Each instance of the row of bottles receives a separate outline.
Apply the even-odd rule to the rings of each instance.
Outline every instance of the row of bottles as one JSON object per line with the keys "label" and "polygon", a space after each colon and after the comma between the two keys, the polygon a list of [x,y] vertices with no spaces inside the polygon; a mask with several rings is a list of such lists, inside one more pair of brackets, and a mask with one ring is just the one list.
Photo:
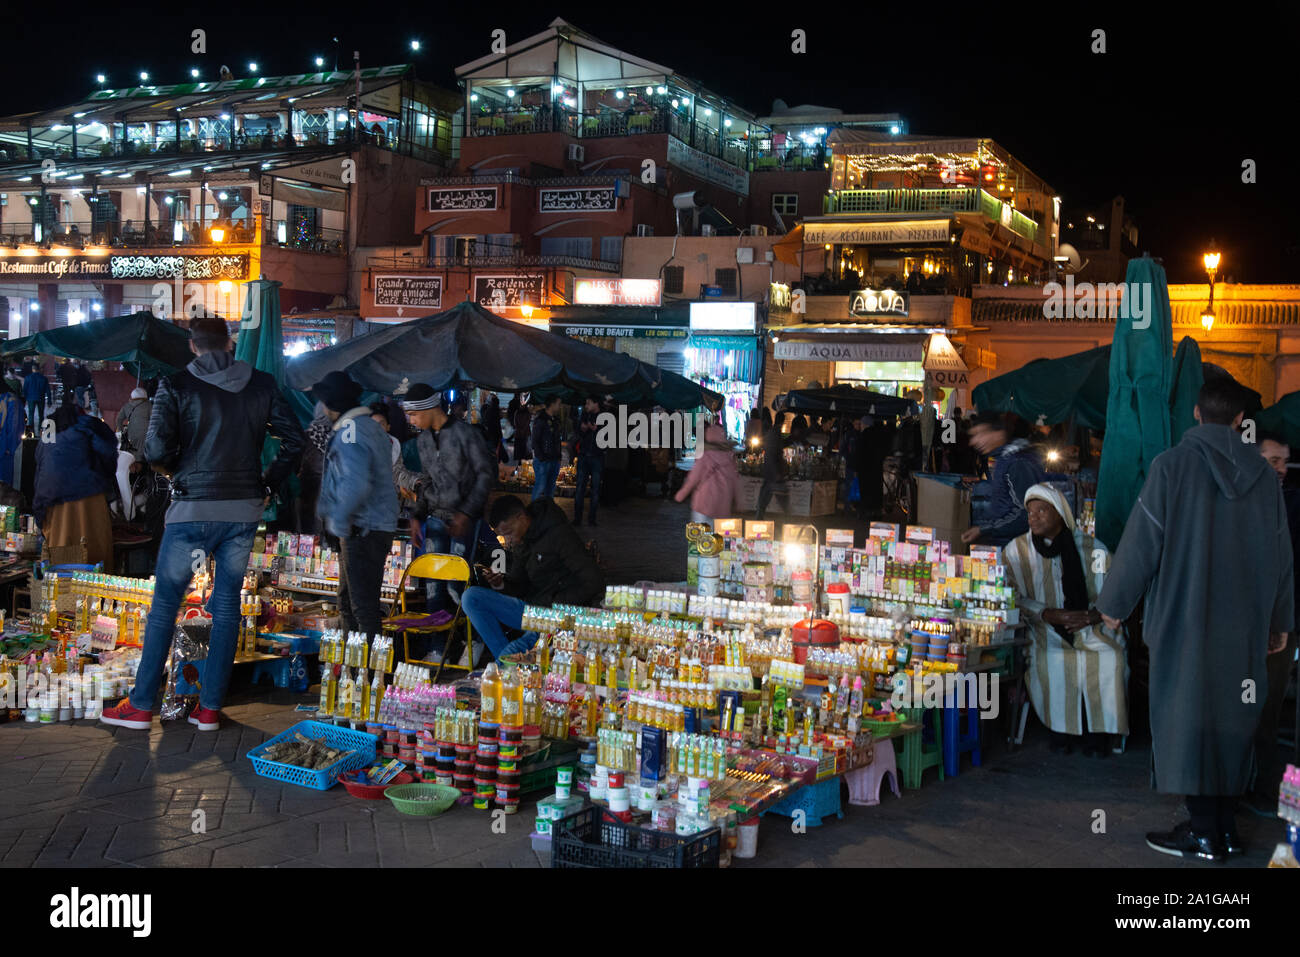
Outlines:
{"label": "row of bottles", "polygon": [[646,725],[671,731],[685,731],[685,705],[670,703],[665,691],[629,695],[627,717],[631,721]]}
{"label": "row of bottles", "polygon": [[632,732],[600,729],[597,734],[597,764],[615,770],[630,772],[637,770],[636,755],[636,734]]}
{"label": "row of bottles", "polygon": [[669,770],[675,774],[721,781],[726,775],[726,744],[724,739],[695,734],[673,733],[669,740]]}
{"label": "row of bottles", "polygon": [[372,643],[362,632],[327,631],[321,638],[320,653],[322,662],[349,666],[355,668],[373,668],[384,673],[393,673],[395,656],[392,636],[385,635],[375,636]]}
{"label": "row of bottles", "polygon": [[142,641],[148,618],[148,607],[143,604],[115,601],[97,596],[95,597],[77,597],[75,609],[75,621],[77,633],[82,634],[90,632],[97,618],[104,616],[115,618],[117,624],[118,642],[139,645]]}
{"label": "row of bottles", "polygon": [[322,665],[320,700],[317,716],[360,722],[374,722],[379,720],[381,706],[385,696],[384,674],[376,671],[372,680],[364,666],[354,672],[348,667],[326,663]]}
{"label": "row of bottles", "polygon": [[261,598],[255,589],[246,588],[241,591],[240,602],[240,622],[237,640],[237,654],[253,655],[257,653],[257,627],[262,608]]}

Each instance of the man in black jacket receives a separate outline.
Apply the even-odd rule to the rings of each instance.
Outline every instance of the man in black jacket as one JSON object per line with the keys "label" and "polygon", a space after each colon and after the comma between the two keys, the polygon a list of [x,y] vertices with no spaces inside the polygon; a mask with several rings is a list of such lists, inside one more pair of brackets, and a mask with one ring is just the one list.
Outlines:
{"label": "man in black jacket", "polygon": [[560,397],[556,396],[547,400],[544,406],[532,419],[530,441],[535,479],[532,495],[534,501],[542,498],[553,499],[559,471],[562,452],[562,441],[557,417],[561,403]]}
{"label": "man in black jacket", "polygon": [[512,550],[506,572],[480,566],[480,574],[492,587],[474,586],[467,589],[461,603],[473,627],[496,658],[530,649],[539,637],[531,631],[508,643],[504,628],[520,630],[525,605],[549,606],[555,603],[592,606],[602,599],[605,585],[601,571],[561,509],[551,499],[541,499],[526,506],[515,496],[503,496],[493,504],[488,520]]}
{"label": "man in black jacket", "polygon": [[[271,376],[233,358],[224,320],[200,317],[191,326],[191,349],[197,357],[182,371],[162,380],[157,391],[144,447],[145,459],[156,469],[171,475],[172,497],[157,561],[155,589],[135,685],[129,698],[102,713],[105,724],[148,730],[180,604],[191,579],[212,556],[216,567],[209,609],[214,618],[198,707],[188,719],[204,731],[219,730],[220,712],[236,651],[240,593],[257,527],[269,498],[293,470],[306,438]],[[260,461],[267,433],[282,440],[277,457],[263,474]]]}

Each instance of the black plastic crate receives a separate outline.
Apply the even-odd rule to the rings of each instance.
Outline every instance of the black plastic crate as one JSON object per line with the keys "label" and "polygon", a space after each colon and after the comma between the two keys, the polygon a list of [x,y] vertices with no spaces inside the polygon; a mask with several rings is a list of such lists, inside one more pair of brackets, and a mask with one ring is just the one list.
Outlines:
{"label": "black plastic crate", "polygon": [[602,807],[590,806],[554,823],[552,833],[552,868],[715,868],[719,866],[721,831],[715,827],[689,838],[625,824],[608,816]]}

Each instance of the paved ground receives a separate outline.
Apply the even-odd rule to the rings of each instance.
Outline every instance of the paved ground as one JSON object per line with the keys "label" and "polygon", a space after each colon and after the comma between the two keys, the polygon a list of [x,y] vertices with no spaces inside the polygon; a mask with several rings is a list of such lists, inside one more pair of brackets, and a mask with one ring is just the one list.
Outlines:
{"label": "paved ground", "polygon": [[[507,821],[507,834],[494,834],[490,815],[459,805],[438,819],[404,818],[388,803],[354,800],[339,786],[324,793],[258,778],[244,755],[249,749],[296,721],[292,703],[308,699],[282,691],[248,691],[228,710],[230,725],[218,733],[201,733],[184,723],[141,733],[80,722],[52,727],[0,725],[0,864],[7,867],[216,866],[329,867],[416,866],[542,866],[531,845],[532,801]],[[878,807],[846,807],[845,817],[796,835],[788,819],[768,814],[760,826],[759,857],[735,866],[940,866],[1109,867],[1207,866],[1155,854],[1142,843],[1145,831],[1170,826],[1180,815],[1175,801],[1147,789],[1148,752],[1143,746],[1101,762],[1049,754],[1039,733],[1015,754],[999,748],[983,764],[941,784],[931,769],[921,790],[885,795]],[[1265,821],[1242,814],[1239,825],[1252,853],[1226,866],[1260,867],[1282,835],[1281,821]],[[192,833],[201,810],[206,833]],[[1105,833],[1093,833],[1094,821],[1104,821]]]}
{"label": "paved ground", "polygon": [[[143,733],[83,722],[52,726],[0,725],[0,865],[12,867],[207,866],[345,867],[370,866],[541,866],[530,844],[533,802],[526,802],[502,835],[493,833],[490,815],[461,806],[436,819],[404,818],[387,802],[354,800],[339,786],[324,794],[256,777],[245,752],[304,717],[291,709],[312,696],[247,686],[247,671],[238,671],[224,730],[201,734],[185,722]],[[1167,828],[1182,816],[1176,801],[1148,790],[1149,745],[1135,738],[1128,753],[1099,761],[1048,754],[1042,729],[1031,729],[1025,748],[1013,753],[998,745],[985,755],[984,765],[941,783],[931,769],[923,789],[885,796],[878,807],[846,807],[845,817],[796,835],[787,819],[768,815],[761,824],[758,858],[735,866],[978,866],[1105,867],[1208,866],[1155,854],[1142,843],[1145,831]],[[681,526],[686,508],[661,501],[631,500],[617,510],[604,510],[596,535],[613,581],[684,579],[685,564]],[[1251,853],[1227,866],[1261,867],[1282,835],[1282,824],[1241,814],[1239,821]],[[193,833],[200,818],[207,830]]]}

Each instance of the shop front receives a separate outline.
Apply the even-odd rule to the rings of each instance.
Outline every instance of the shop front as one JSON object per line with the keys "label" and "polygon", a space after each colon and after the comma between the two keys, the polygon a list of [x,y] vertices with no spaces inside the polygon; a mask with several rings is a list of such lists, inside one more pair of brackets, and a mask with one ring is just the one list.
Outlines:
{"label": "shop front", "polygon": [[762,392],[763,356],[760,346],[757,302],[691,302],[690,307],[690,334],[685,355],[684,376],[725,396],[724,423],[729,439],[743,443],[746,433],[746,424],[752,410],[760,405]]}

